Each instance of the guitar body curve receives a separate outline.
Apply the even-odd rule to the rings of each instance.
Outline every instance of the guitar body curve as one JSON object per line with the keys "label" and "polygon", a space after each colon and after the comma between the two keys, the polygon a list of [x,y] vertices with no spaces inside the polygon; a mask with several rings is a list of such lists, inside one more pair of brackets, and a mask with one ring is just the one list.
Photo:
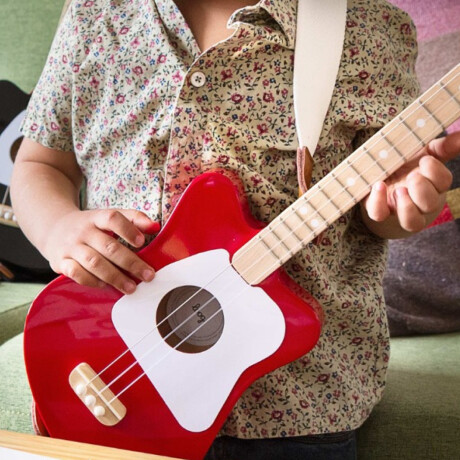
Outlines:
{"label": "guitar body curve", "polygon": [[[114,310],[124,306],[125,297],[113,288],[99,289],[84,287],[63,276],[50,283],[33,302],[26,321],[24,343],[26,369],[38,414],[51,436],[66,439],[194,460],[203,458],[237,400],[249,385],[259,377],[304,355],[314,347],[320,335],[319,305],[309,294],[292,281],[282,269],[278,269],[256,287],[248,287],[277,306],[275,310],[281,312],[282,321],[274,320],[278,325],[279,343],[275,341],[267,355],[241,370],[236,367],[236,382],[229,381],[229,391],[218,410],[201,428],[191,429],[165,401],[166,395],[156,388],[151,379],[144,376],[127,388],[139,375],[156,371],[135,358],[137,353],[125,352],[127,347],[122,326],[114,326]],[[205,253],[213,257],[213,251],[225,250],[231,260],[232,255],[260,231],[262,225],[251,216],[237,186],[221,173],[213,172],[201,175],[192,182],[183,195],[167,223],[152,243],[137,254],[154,267],[159,280],[169,267]],[[120,376],[111,386],[115,395],[122,392],[119,398],[127,410],[126,416],[114,426],[102,425],[76,395],[68,382],[71,371],[82,362],[88,362],[96,372],[100,372],[120,356],[118,360],[101,375],[107,384]],[[202,359],[216,350],[225,333],[208,350],[199,352],[179,351],[167,344],[180,360],[189,355],[191,360]],[[196,408],[201,408],[200,399],[206,401],[210,390],[197,391],[193,389],[192,393],[197,395]],[[187,377],[171,369],[170,379],[192,380],[198,372],[193,372]],[[160,329],[154,311],[150,318],[152,329]],[[212,374],[217,382],[225,372],[213,368]],[[231,328],[224,309],[224,332]],[[127,310],[136,318],[136,306],[127,305]],[[157,277],[148,285],[144,289],[153,289]],[[220,361],[224,367],[229,360],[224,357]],[[261,327],[251,323],[248,329]],[[139,286],[136,294],[145,287]],[[205,372],[207,383],[210,374]],[[133,363],[132,369],[123,373]]]}

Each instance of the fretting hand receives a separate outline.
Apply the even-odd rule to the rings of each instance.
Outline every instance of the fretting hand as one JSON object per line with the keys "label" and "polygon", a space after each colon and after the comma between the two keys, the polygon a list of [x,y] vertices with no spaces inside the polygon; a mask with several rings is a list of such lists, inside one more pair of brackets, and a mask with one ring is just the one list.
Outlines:
{"label": "fretting hand", "polygon": [[362,214],[368,228],[376,234],[384,238],[400,238],[422,230],[433,221],[442,209],[445,202],[445,195],[452,183],[452,174],[444,163],[460,155],[460,131],[442,138],[433,140],[424,148],[420,150],[414,159],[405,164],[385,181],[374,184],[370,193],[361,203]]}

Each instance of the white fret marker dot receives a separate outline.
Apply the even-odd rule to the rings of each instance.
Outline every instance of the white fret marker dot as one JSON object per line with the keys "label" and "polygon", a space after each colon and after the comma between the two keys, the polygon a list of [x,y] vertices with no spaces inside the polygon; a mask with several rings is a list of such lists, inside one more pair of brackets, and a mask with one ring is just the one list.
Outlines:
{"label": "white fret marker dot", "polygon": [[380,158],[385,159],[388,157],[388,151],[383,149],[379,153]]}
{"label": "white fret marker dot", "polygon": [[308,208],[306,207],[301,207],[299,210],[302,215],[306,215],[308,212]]}
{"label": "white fret marker dot", "polygon": [[313,219],[311,222],[311,224],[313,227],[314,228],[318,227],[319,225],[319,221],[317,219]]}
{"label": "white fret marker dot", "polygon": [[351,177],[347,179],[347,185],[351,187],[351,186],[355,185],[356,181],[354,178]]}
{"label": "white fret marker dot", "polygon": [[419,119],[416,121],[417,127],[422,128],[424,127],[426,123],[424,119]]}

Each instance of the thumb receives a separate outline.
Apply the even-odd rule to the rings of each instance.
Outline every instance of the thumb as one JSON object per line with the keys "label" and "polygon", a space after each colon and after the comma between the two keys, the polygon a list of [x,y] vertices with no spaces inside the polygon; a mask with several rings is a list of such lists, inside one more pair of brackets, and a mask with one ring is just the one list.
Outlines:
{"label": "thumb", "polygon": [[429,155],[433,156],[444,163],[455,158],[460,155],[460,131],[459,131],[441,138],[435,139],[428,143],[427,147],[427,151]]}

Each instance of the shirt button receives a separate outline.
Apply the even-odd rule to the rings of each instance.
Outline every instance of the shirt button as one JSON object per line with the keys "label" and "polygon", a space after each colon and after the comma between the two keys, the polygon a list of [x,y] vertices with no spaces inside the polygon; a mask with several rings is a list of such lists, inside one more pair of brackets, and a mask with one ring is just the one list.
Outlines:
{"label": "shirt button", "polygon": [[203,86],[205,84],[206,78],[205,74],[203,72],[197,71],[192,74],[190,79],[191,83],[193,86],[198,88]]}

